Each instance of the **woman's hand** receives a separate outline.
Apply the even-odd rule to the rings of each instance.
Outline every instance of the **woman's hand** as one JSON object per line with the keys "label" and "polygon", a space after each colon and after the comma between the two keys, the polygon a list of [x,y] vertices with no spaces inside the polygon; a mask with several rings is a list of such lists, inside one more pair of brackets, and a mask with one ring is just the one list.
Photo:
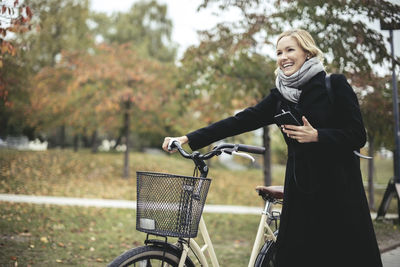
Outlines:
{"label": "woman's hand", "polygon": [[178,141],[182,145],[188,143],[188,141],[189,141],[187,136],[183,136],[179,137],[165,137],[164,141],[162,145],[162,149],[167,152],[172,153],[177,151],[175,150],[169,151],[168,149],[168,145],[171,139],[174,139]]}
{"label": "woman's hand", "polygon": [[285,125],[282,127],[282,131],[287,134],[288,137],[298,141],[299,143],[318,142],[318,131],[314,128],[311,125],[305,117],[303,115],[302,120],[304,125],[302,126],[289,125]]}

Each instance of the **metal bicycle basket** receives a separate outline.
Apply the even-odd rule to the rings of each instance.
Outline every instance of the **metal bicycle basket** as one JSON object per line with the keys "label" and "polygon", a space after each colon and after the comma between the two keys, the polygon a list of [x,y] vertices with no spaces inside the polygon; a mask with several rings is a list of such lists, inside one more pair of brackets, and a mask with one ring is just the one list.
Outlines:
{"label": "metal bicycle basket", "polygon": [[146,233],[164,236],[192,238],[197,236],[198,226],[203,210],[211,180],[207,178],[184,176],[170,174],[150,172],[137,172],[137,216],[136,229]]}

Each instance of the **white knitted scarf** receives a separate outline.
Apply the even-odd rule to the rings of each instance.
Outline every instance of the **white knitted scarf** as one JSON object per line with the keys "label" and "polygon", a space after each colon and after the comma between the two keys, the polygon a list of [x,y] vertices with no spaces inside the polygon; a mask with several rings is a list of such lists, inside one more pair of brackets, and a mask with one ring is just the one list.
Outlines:
{"label": "white knitted scarf", "polygon": [[278,74],[276,78],[276,86],[278,90],[282,95],[286,99],[292,102],[297,103],[299,99],[301,92],[302,91],[297,88],[307,82],[318,73],[324,70],[324,67],[320,60],[316,57],[314,57],[305,61],[298,71],[289,76],[286,76],[281,69],[278,70]]}

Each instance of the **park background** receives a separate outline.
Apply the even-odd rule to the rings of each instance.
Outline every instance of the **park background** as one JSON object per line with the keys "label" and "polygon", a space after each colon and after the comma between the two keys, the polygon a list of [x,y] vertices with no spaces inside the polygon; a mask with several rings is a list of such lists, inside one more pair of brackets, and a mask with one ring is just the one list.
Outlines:
{"label": "park background", "polygon": [[[20,1],[4,0],[0,2],[1,57],[0,66],[0,193],[14,194],[136,200],[135,170],[154,171],[191,175],[193,165],[175,155],[167,155],[159,151],[164,136],[181,135],[230,115],[262,99],[274,85],[275,56],[274,45],[278,34],[287,28],[300,27],[309,30],[326,56],[325,64],[328,72],[345,74],[358,96],[368,136],[368,143],[361,153],[375,156],[373,161],[362,160],[362,169],[371,210],[376,211],[388,182],[393,176],[394,125],[393,120],[391,61],[387,31],[380,30],[379,23],[383,20],[400,23],[400,3],[381,1],[240,1],[199,1],[186,13],[178,1],[131,1],[130,5],[117,10],[111,1],[43,0]],[[0,233],[0,264],[19,264],[23,266],[52,266],[59,264],[74,266],[102,266],[126,249],[142,244],[143,235],[135,231],[135,213],[131,210],[44,206],[1,202]],[[286,148],[277,126],[271,126],[224,141],[266,146],[267,152],[252,165],[241,159],[225,162],[212,160],[210,175],[213,179],[207,204],[261,206],[262,202],[253,189],[257,184],[283,184]],[[258,216],[246,215],[206,214],[222,266],[245,266],[258,222]],[[391,245],[399,234],[398,221],[384,220],[375,223],[380,248]],[[188,34],[188,38],[173,36],[175,27]],[[397,203],[392,201],[388,211],[396,213]],[[203,14],[199,23],[193,14]],[[181,21],[174,18],[183,14]]]}

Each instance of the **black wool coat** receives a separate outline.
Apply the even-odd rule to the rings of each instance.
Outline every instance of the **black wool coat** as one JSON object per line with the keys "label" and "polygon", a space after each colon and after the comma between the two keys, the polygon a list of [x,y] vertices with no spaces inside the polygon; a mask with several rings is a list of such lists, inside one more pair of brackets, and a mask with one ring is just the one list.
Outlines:
{"label": "black wool coat", "polygon": [[308,82],[300,87],[301,93],[299,102],[295,104],[284,99],[277,89],[272,89],[270,94],[255,106],[246,109],[231,117],[224,119],[209,126],[187,134],[190,147],[195,150],[227,137],[236,135],[275,123],[273,118],[281,109],[290,110],[301,122],[301,116],[305,116],[313,127],[318,130],[318,142],[308,143],[300,143],[284,135],[288,148],[288,158],[285,177],[284,201],[277,243],[277,259],[279,267],[317,267],[378,267],[382,264],[362,181],[359,158],[352,152],[365,146],[366,135],[356,95],[343,75],[331,75],[331,79],[334,101],[330,101],[325,84],[326,72],[320,72]]}

